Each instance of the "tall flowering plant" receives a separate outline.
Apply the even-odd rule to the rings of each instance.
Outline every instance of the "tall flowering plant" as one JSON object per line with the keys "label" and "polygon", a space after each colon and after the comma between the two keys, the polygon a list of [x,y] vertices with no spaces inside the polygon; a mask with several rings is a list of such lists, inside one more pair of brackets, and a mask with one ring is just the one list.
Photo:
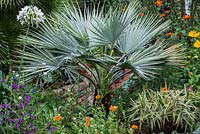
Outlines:
{"label": "tall flowering plant", "polygon": [[188,46],[187,56],[186,67],[188,71],[188,85],[190,88],[190,89],[194,90],[196,89],[200,90],[199,83],[200,85],[200,70],[199,72],[200,68],[199,62],[200,52],[200,30],[198,26],[195,26],[192,30],[188,32],[188,35],[187,33],[189,40],[188,39],[189,48]]}
{"label": "tall flowering plant", "polygon": [[20,64],[20,71],[21,71],[23,60],[24,55],[25,47],[28,41],[27,42],[27,38],[30,26],[32,26],[36,25],[37,28],[41,22],[42,23],[43,23],[45,19],[44,13],[37,7],[32,5],[28,6],[26,6],[20,10],[18,16],[17,14],[17,19],[21,24],[22,25],[27,25],[26,38],[25,42],[23,46],[23,53]]}

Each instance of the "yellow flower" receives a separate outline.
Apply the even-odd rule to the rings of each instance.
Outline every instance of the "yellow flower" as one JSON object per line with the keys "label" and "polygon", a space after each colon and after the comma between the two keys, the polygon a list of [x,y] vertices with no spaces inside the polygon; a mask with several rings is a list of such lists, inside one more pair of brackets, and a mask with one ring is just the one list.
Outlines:
{"label": "yellow flower", "polygon": [[59,115],[56,115],[54,118],[54,121],[59,121],[63,118]]}
{"label": "yellow flower", "polygon": [[197,32],[193,30],[189,32],[188,35],[189,37],[193,37],[196,38],[200,35],[199,31],[197,34]]}
{"label": "yellow flower", "polygon": [[96,100],[98,100],[102,97],[99,95],[97,95],[95,96]]}
{"label": "yellow flower", "polygon": [[167,87],[163,87],[162,89],[161,87],[161,92],[166,93],[168,92],[168,88]]}
{"label": "yellow flower", "polygon": [[138,129],[138,125],[132,124],[131,128],[134,129]]}
{"label": "yellow flower", "polygon": [[95,134],[101,134],[99,132],[95,132]]}
{"label": "yellow flower", "polygon": [[200,41],[198,40],[192,45],[196,48],[200,48]]}
{"label": "yellow flower", "polygon": [[109,108],[110,111],[114,112],[118,107],[119,106],[112,106],[112,104]]}

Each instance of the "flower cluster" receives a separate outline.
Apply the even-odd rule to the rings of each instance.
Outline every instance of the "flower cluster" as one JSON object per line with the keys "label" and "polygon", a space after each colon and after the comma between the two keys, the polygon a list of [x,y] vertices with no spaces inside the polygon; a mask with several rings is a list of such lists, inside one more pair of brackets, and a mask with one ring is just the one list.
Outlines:
{"label": "flower cluster", "polygon": [[44,13],[40,10],[42,9],[38,9],[38,7],[30,5],[31,6],[26,6],[20,10],[18,16],[17,14],[17,19],[21,24],[22,25],[26,24],[30,25],[34,25],[38,26],[40,22],[44,22],[45,18]]}
{"label": "flower cluster", "polygon": [[[0,114],[2,118],[0,126],[5,124],[11,126],[16,129],[19,129],[21,133],[28,133],[32,134],[36,133],[39,129],[33,122],[34,122],[35,117],[33,114],[33,109],[30,104],[31,99],[31,95],[27,95],[27,93],[19,90],[22,89],[26,86],[25,85],[21,86],[17,86],[19,85],[15,83],[12,83],[11,86],[14,92],[13,94],[17,97],[17,95],[19,100],[15,100],[15,102],[14,104],[11,96],[9,99],[6,103],[1,103],[0,108]],[[5,80],[0,81],[4,84],[5,84]]]}
{"label": "flower cluster", "polygon": [[193,30],[189,32],[188,31],[188,36],[196,39],[195,40],[195,41],[193,45],[195,48],[200,48],[200,41],[196,38],[199,38],[200,36],[200,32],[198,32]]}

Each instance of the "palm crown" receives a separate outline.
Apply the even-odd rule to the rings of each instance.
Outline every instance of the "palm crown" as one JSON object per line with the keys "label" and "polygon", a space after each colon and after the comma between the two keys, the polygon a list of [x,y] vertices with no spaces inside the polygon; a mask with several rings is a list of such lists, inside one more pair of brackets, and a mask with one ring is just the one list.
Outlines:
{"label": "palm crown", "polygon": [[[45,24],[41,25],[39,32],[32,31],[29,35],[28,40],[29,46],[26,47],[26,51],[23,55],[24,61],[23,72],[26,72],[25,78],[30,78],[37,75],[55,71],[56,70],[64,70],[65,74],[73,78],[75,74],[80,74],[77,70],[81,68],[89,72],[94,72],[85,64],[89,62],[89,63],[93,64],[97,73],[93,74],[94,78],[98,73],[98,65],[104,68],[109,72],[117,76],[120,70],[126,68],[130,69],[134,73],[146,79],[150,79],[154,77],[157,71],[164,65],[173,65],[181,62],[181,55],[180,51],[176,45],[170,47],[164,40],[157,39],[157,36],[167,30],[170,24],[170,21],[164,21],[158,16],[148,13],[142,17],[138,15],[141,11],[139,2],[136,1],[129,4],[124,11],[119,10],[120,8],[114,9],[116,10],[111,9],[106,13],[98,8],[93,8],[93,10],[85,9],[82,11],[79,7],[69,6],[62,7],[59,11],[55,12],[53,15]],[[26,40],[23,36],[21,39]],[[116,69],[115,73],[112,72]]]}

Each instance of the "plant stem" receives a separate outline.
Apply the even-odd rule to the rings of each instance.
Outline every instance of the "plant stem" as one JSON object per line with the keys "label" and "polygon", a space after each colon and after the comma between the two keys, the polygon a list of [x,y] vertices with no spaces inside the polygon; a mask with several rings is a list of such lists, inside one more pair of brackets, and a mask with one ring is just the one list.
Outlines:
{"label": "plant stem", "polygon": [[[22,66],[24,58],[25,49],[28,39],[28,34],[30,26],[28,25],[26,32],[26,37],[25,41],[23,45],[23,51],[22,49],[23,54],[22,52],[22,57],[20,63],[20,70],[19,75],[20,73],[19,82],[20,82],[22,75],[21,70],[22,72]],[[24,74],[23,72],[23,76],[24,78]]]}

